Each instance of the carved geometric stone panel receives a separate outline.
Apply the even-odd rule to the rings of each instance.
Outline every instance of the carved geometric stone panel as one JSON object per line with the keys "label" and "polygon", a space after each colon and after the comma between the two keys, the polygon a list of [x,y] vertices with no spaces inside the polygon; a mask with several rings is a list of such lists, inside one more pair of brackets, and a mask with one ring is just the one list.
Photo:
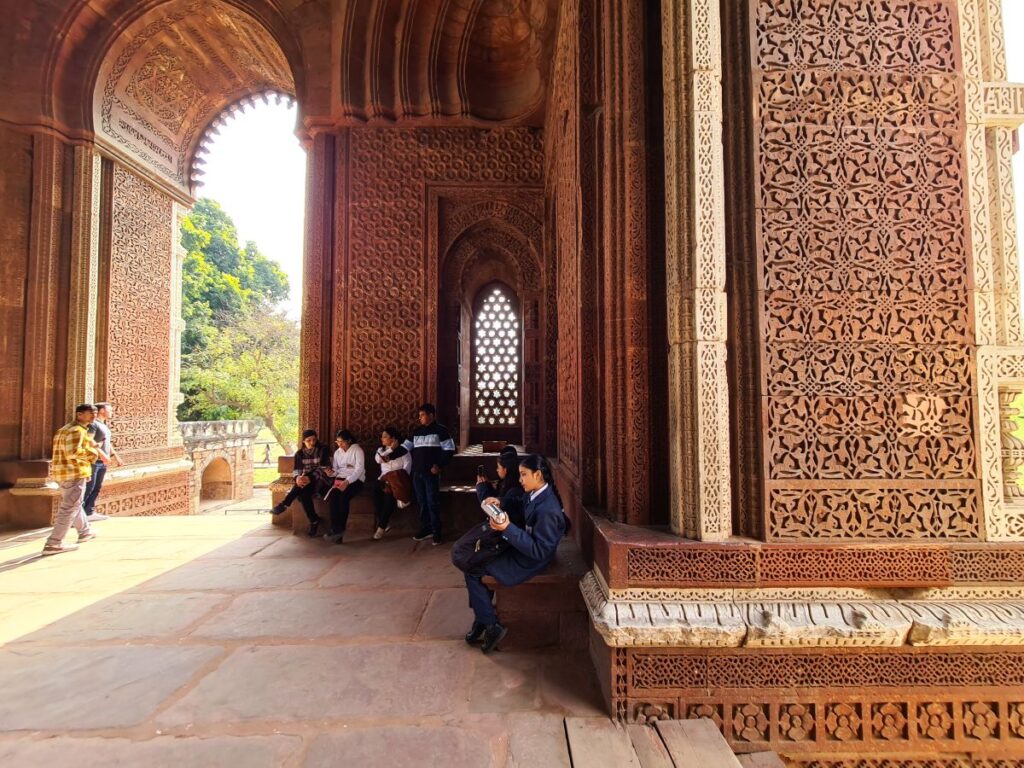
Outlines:
{"label": "carved geometric stone panel", "polygon": [[775,2],[760,0],[751,5],[758,296],[760,306],[766,535],[771,539],[906,539],[981,538],[985,532],[979,497],[971,289],[971,265],[965,215],[963,85],[953,0],[870,0],[864,3]]}

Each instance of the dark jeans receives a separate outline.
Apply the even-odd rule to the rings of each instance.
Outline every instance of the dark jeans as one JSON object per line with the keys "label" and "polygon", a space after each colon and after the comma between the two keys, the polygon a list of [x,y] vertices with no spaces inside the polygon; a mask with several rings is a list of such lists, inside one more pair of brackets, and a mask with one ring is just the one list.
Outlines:
{"label": "dark jeans", "polygon": [[469,604],[474,613],[475,621],[487,626],[497,623],[498,619],[492,603],[493,594],[491,590],[482,583],[483,573],[464,573],[469,599]]}
{"label": "dark jeans", "polygon": [[350,483],[344,490],[332,489],[328,498],[330,512],[331,534],[343,534],[346,528],[350,510],[351,499],[361,492],[364,484],[361,480]]}
{"label": "dark jeans", "polygon": [[375,523],[377,527],[384,528],[388,527],[392,514],[397,510],[397,501],[391,494],[386,492],[386,485],[382,482],[378,481],[374,486]]}
{"label": "dark jeans", "polygon": [[96,501],[102,487],[107,468],[106,464],[102,462],[93,463],[92,476],[87,482],[85,493],[82,506],[84,513],[88,516],[93,515]]}
{"label": "dark jeans", "polygon": [[284,500],[280,503],[280,507],[285,510],[298,498],[310,523],[318,522],[319,518],[316,512],[313,501],[314,495],[316,491],[316,483],[312,482],[304,488],[296,485],[289,491]]}
{"label": "dark jeans", "polygon": [[414,472],[412,478],[416,500],[420,510],[421,527],[425,530],[429,530],[439,537],[441,533],[440,508],[439,490],[440,486],[440,476],[429,472],[424,473]]}

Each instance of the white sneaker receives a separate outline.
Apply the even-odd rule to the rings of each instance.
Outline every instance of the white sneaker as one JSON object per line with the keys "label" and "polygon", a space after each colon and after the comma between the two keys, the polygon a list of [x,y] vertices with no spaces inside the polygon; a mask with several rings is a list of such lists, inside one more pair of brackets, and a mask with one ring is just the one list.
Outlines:
{"label": "white sneaker", "polygon": [[373,540],[381,540],[385,534],[385,530],[381,527],[377,527],[373,535]]}
{"label": "white sneaker", "polygon": [[95,511],[92,515],[88,515],[87,518],[90,522],[97,521],[108,520],[110,517],[102,513],[95,513]]}
{"label": "white sneaker", "polygon": [[399,509],[403,509],[409,506],[410,506],[411,502],[407,502],[399,500],[398,502],[397,500],[397,506]]}

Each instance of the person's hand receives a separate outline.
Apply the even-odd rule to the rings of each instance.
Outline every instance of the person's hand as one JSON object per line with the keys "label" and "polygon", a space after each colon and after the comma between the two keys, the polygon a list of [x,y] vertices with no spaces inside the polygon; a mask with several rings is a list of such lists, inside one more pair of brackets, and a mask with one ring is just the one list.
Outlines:
{"label": "person's hand", "polygon": [[104,455],[100,455],[100,460],[105,464],[103,465],[109,466],[111,463],[111,459]]}
{"label": "person's hand", "polygon": [[125,462],[118,456],[119,457],[115,457],[116,467],[121,467],[125,465]]}
{"label": "person's hand", "polygon": [[485,483],[487,482],[487,478],[485,476],[477,474],[476,480],[477,484]]}
{"label": "person's hand", "polygon": [[295,484],[301,488],[307,487],[310,481],[308,477],[304,475],[301,475],[296,478]]}
{"label": "person's hand", "polygon": [[436,475],[440,474],[441,469],[438,465],[434,464],[431,468],[430,470],[432,474]]}
{"label": "person's hand", "polygon": [[333,477],[335,474],[334,470],[331,468],[324,468],[324,473],[329,477]]}
{"label": "person's hand", "polygon": [[343,480],[335,480],[333,484],[336,489],[340,490],[344,490],[347,486],[347,482]]}
{"label": "person's hand", "polygon": [[496,531],[503,531],[507,529],[510,523],[510,519],[506,516],[503,522],[499,523],[493,518],[489,518],[489,523],[491,528]]}

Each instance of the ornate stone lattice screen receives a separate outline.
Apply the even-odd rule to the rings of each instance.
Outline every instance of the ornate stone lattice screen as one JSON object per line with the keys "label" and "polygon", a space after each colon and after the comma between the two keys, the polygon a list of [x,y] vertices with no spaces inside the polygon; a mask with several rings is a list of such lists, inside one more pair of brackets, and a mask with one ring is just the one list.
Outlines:
{"label": "ornate stone lattice screen", "polygon": [[512,301],[500,285],[488,290],[474,319],[473,379],[474,383],[474,424],[490,426],[514,426],[519,423],[520,351],[520,321]]}
{"label": "ornate stone lattice screen", "polygon": [[975,539],[983,536],[975,429],[976,395],[972,349],[971,258],[965,186],[963,90],[955,3],[944,0],[873,0],[864,3],[774,2],[751,3],[757,244],[762,340],[766,536],[770,539]]}

